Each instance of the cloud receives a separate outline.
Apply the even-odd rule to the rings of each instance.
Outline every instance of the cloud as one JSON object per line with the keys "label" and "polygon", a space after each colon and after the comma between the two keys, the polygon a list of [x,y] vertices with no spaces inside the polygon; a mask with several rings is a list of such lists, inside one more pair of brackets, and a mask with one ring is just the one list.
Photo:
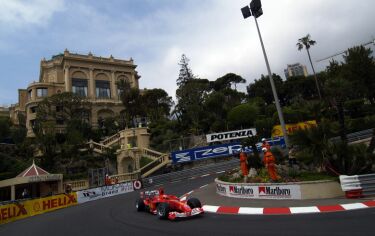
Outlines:
{"label": "cloud", "polygon": [[12,27],[20,27],[30,25],[45,25],[49,20],[55,12],[63,10],[64,6],[64,0],[33,0],[29,1],[17,0],[0,0],[0,23],[4,26],[8,25]]}
{"label": "cloud", "polygon": [[[68,48],[71,52],[86,53],[91,52],[100,56],[108,56],[112,54],[115,58],[128,59],[132,57],[138,66],[137,70],[142,77],[140,81],[141,88],[162,88],[174,97],[179,69],[178,62],[184,52],[189,59],[193,73],[202,78],[213,80],[230,72],[236,73],[244,77],[249,83],[267,72],[254,20],[252,17],[244,21],[240,9],[250,1],[214,0],[193,0],[185,1],[165,0],[155,1],[147,0],[119,1],[115,0],[105,1],[90,1],[78,0],[70,2],[46,0],[0,0],[0,31],[11,37],[0,37],[0,54],[6,54],[7,58],[15,63],[31,64],[30,60],[38,61],[44,57],[48,58]],[[375,33],[375,15],[371,12],[375,7],[375,1],[367,0],[354,2],[349,0],[300,0],[262,0],[264,14],[258,21],[272,71],[283,76],[283,69],[289,64],[299,62],[306,65],[311,74],[311,69],[305,51],[298,51],[296,45],[297,40],[309,33],[317,43],[311,50],[313,61],[326,57],[351,46],[369,41]],[[21,70],[5,72],[4,76],[13,81],[26,80],[30,82],[35,79]],[[327,61],[314,64],[318,71],[325,68]],[[39,68],[35,67],[35,74],[39,73]],[[19,52],[12,59],[13,52]],[[13,87],[20,88],[20,83]],[[14,90],[14,101],[17,96]]]}

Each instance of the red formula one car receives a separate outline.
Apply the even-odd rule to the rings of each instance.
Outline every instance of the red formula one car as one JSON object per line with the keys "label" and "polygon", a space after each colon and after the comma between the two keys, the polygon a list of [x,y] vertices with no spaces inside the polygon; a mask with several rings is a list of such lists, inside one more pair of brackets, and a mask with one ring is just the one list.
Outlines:
{"label": "red formula one car", "polygon": [[178,217],[189,217],[202,214],[204,213],[201,204],[199,200],[195,198],[191,198],[187,200],[182,200],[177,197],[173,195],[166,195],[162,189],[150,191],[141,192],[140,197],[136,202],[136,207],[137,211],[145,211],[150,212],[157,215],[161,219],[168,219],[173,220]]}

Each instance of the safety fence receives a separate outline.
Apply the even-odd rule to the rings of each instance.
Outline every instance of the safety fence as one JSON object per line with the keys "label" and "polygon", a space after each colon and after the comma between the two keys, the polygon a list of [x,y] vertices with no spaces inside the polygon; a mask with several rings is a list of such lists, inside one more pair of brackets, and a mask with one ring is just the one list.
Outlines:
{"label": "safety fence", "polygon": [[15,201],[11,203],[4,205],[0,205],[0,225],[6,223],[56,210],[80,204],[87,202],[101,199],[122,194],[128,193],[141,188],[142,186],[140,181],[136,180],[112,185],[105,186],[73,192],[68,194],[62,194],[41,198],[29,200],[23,200]]}
{"label": "safety fence", "polygon": [[154,186],[172,182],[186,179],[197,176],[224,171],[230,170],[234,168],[239,167],[239,159],[235,158],[234,159],[227,161],[211,164],[206,165],[199,167],[194,168],[165,174],[154,176],[147,178],[143,178],[143,187],[149,187]]}
{"label": "safety fence", "polygon": [[352,176],[340,175],[340,181],[342,190],[346,193],[346,197],[349,198],[356,198],[375,195],[375,174],[368,174],[364,175],[354,175]]}
{"label": "safety fence", "polygon": [[[349,143],[350,143],[354,142],[371,138],[373,133],[373,129],[368,129],[366,130],[365,130],[348,134],[347,135],[347,139]],[[335,137],[330,139],[333,142],[338,142],[340,139],[340,137]]]}

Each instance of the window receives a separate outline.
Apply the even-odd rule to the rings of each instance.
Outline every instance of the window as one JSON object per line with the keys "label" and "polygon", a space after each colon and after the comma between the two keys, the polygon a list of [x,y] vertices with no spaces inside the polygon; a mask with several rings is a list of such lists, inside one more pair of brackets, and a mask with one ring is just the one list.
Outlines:
{"label": "window", "polygon": [[30,110],[31,113],[36,113],[36,111],[37,107],[35,106],[33,107],[31,107]]}
{"label": "window", "polygon": [[111,97],[110,90],[110,85],[109,81],[105,81],[97,80],[96,83],[96,97],[99,98],[109,98]]}
{"label": "window", "polygon": [[29,90],[28,93],[28,99],[31,99],[32,97],[32,90]]}
{"label": "window", "polygon": [[62,112],[63,110],[63,106],[59,105],[57,105],[56,108],[56,112]]}
{"label": "window", "polygon": [[46,97],[48,94],[48,89],[46,88],[37,88],[37,97]]}
{"label": "window", "polygon": [[56,120],[56,124],[59,125],[63,125],[64,123],[64,119],[62,118],[57,118]]}
{"label": "window", "polygon": [[87,80],[83,79],[74,79],[73,77],[72,82],[72,92],[78,95],[83,97],[87,97],[87,92],[88,88],[87,84]]}
{"label": "window", "polygon": [[123,91],[123,89],[118,88],[117,91],[118,97],[121,98]]}

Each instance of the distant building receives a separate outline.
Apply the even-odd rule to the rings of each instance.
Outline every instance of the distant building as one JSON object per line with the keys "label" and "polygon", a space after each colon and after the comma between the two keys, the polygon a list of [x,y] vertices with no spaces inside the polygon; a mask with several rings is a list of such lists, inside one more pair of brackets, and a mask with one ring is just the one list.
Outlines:
{"label": "distant building", "polygon": [[111,56],[107,58],[95,56],[90,53],[86,55],[71,53],[66,49],[64,53],[54,56],[50,60],[42,59],[40,66],[40,72],[39,81],[31,83],[27,88],[18,90],[19,97],[18,102],[10,108],[10,116],[14,124],[19,124],[21,115],[23,115],[26,122],[27,136],[31,137],[34,136],[33,127],[35,123],[37,106],[45,98],[63,92],[72,92],[86,98],[92,105],[91,113],[87,117],[92,127],[97,127],[101,120],[110,117],[124,115],[125,109],[119,97],[120,90],[117,87],[117,81],[122,80],[129,81],[132,87],[139,88],[138,81],[140,77],[135,69],[137,66],[134,64],[132,59],[128,60],[115,59]]}
{"label": "distant building", "polygon": [[299,63],[294,64],[288,65],[287,64],[287,69],[284,70],[285,76],[287,78],[297,76],[304,76],[306,77],[308,75],[306,66]]}

